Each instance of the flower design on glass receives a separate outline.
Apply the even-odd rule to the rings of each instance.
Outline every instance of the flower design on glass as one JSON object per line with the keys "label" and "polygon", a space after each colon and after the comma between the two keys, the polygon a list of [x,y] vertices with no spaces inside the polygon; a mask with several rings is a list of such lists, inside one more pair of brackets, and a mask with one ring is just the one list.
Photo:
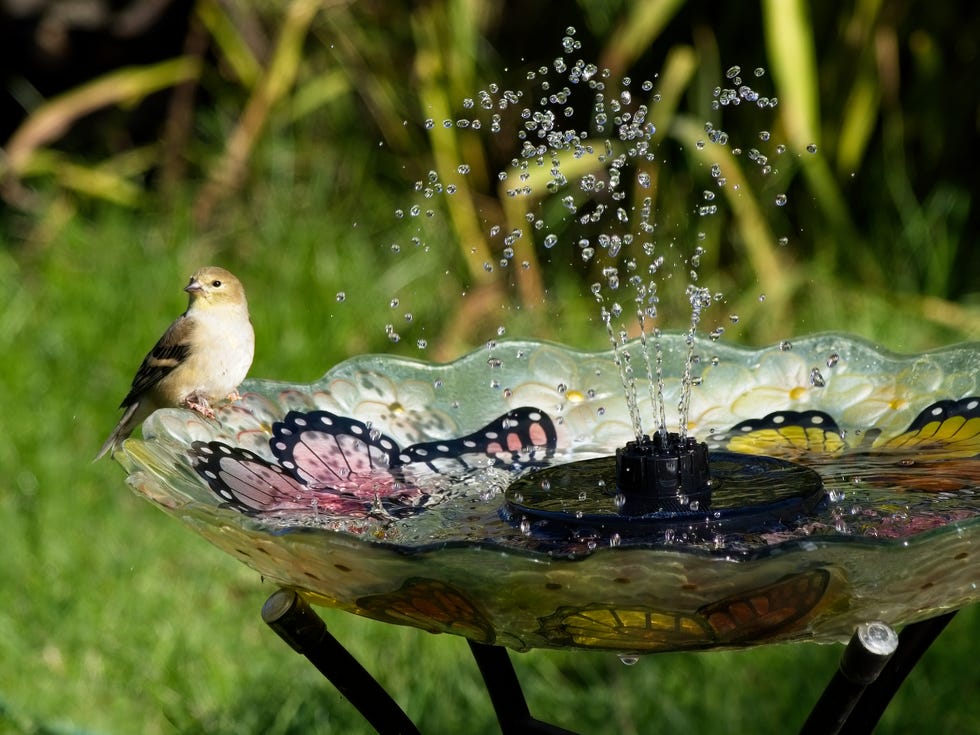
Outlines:
{"label": "flower design on glass", "polygon": [[[619,376],[609,359],[585,354],[573,355],[548,346],[542,346],[528,354],[526,370],[521,373],[522,381],[502,386],[504,398],[511,406],[532,405],[545,407],[563,428],[563,446],[584,454],[590,451],[608,453],[633,437]],[[642,407],[645,416],[654,416],[653,412],[645,402]]]}
{"label": "flower design on glass", "polygon": [[378,372],[362,371],[354,375],[332,381],[327,391],[318,393],[318,407],[328,409],[349,415],[356,415],[376,425],[383,425],[391,432],[407,441],[416,442],[426,438],[451,436],[456,429],[456,422],[451,416],[435,408],[436,398],[433,383],[416,380],[396,380]]}

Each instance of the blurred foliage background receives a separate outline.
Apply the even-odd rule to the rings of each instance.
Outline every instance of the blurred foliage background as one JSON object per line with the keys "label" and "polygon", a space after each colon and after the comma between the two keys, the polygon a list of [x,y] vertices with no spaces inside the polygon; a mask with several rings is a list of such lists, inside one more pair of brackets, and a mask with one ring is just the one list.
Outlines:
{"label": "blurred foliage background", "polygon": [[[701,271],[729,300],[712,319],[727,324],[726,338],[758,345],[822,329],[853,331],[896,351],[914,352],[980,336],[975,146],[980,118],[975,72],[980,54],[980,10],[958,4],[865,0],[843,4],[774,0],[747,3],[584,1],[564,4],[445,0],[408,4],[379,0],[254,0],[0,0],[0,142],[0,379],[3,385],[0,503],[4,561],[0,568],[0,732],[360,732],[361,719],[259,622],[258,611],[268,592],[253,575],[126,492],[112,463],[91,464],[139,359],[183,305],[179,289],[196,266],[213,261],[236,271],[248,288],[259,342],[252,376],[307,382],[350,354],[381,351],[448,360],[498,334],[549,338],[592,349],[607,345],[588,288],[598,266],[542,245],[546,232],[574,238],[574,224],[544,202],[513,199],[497,176],[518,153],[519,104],[503,116],[501,135],[443,122],[468,117],[463,102],[491,84],[531,92],[527,72],[552,64],[568,26],[577,28],[578,56],[609,70],[609,84],[650,78],[661,96],[653,114],[665,151],[656,186],[657,209],[682,241],[703,230],[709,247]],[[782,732],[796,730],[836,664],[835,648],[795,646],[747,652],[658,656],[627,669],[614,657],[552,653],[515,656],[536,715],[586,732],[733,731]],[[494,732],[493,717],[463,643],[327,612],[331,629],[350,644],[427,732]],[[787,148],[772,176],[758,178],[733,156],[729,171],[745,173],[745,187],[707,224],[691,217],[704,185],[706,159],[698,152],[713,93],[732,64],[764,68],[779,105],[771,117],[725,120],[733,140],[750,141],[763,126]],[[980,723],[976,670],[975,609],[960,614],[888,711],[880,732],[970,731]],[[495,227],[526,230],[517,246],[532,268],[502,267]],[[684,301],[664,298],[665,327],[683,328]],[[455,183],[456,194],[427,200],[431,181]],[[525,226],[528,213],[545,221],[541,233]],[[415,205],[435,216],[395,216]],[[776,192],[789,196],[785,208],[771,205]],[[431,675],[419,676],[419,661],[431,661]],[[700,687],[717,693],[706,705]]]}

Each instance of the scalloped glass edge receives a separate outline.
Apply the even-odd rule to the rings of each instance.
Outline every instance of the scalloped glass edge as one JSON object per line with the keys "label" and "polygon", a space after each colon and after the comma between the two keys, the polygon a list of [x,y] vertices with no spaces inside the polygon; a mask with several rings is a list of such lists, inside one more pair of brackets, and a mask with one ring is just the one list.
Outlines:
{"label": "scalloped glass edge", "polygon": [[[315,601],[372,617],[525,649],[533,647],[583,647],[638,653],[685,648],[724,648],[787,640],[843,641],[862,620],[879,619],[899,626],[980,600],[975,552],[980,533],[977,516],[900,539],[824,537],[777,542],[749,558],[729,559],[677,549],[602,548],[583,558],[556,558],[539,553],[497,548],[492,543],[444,542],[407,551],[385,541],[382,532],[363,524],[292,530],[223,507],[189,465],[185,448],[193,441],[220,440],[267,456],[270,425],[290,410],[324,409],[372,423],[403,444],[463,435],[517,406],[535,405],[559,420],[559,461],[571,461],[608,454],[632,436],[619,375],[611,352],[584,352],[547,342],[507,339],[442,365],[380,354],[346,359],[309,386],[250,379],[242,386],[243,400],[220,409],[215,423],[186,410],[158,410],[143,426],[143,439],[130,439],[117,455],[134,490],[276,583],[307,591]],[[901,432],[921,409],[938,399],[956,399],[980,393],[980,343],[955,345],[915,355],[899,355],[847,334],[821,333],[760,350],[697,339],[695,374],[702,379],[692,393],[689,430],[698,437],[774,411],[822,410],[833,415],[847,436],[875,427],[884,440]],[[826,571],[826,593],[804,613],[753,626],[737,636],[707,621],[724,601],[793,584],[792,579],[815,570]],[[425,589],[421,581],[443,586],[468,603],[475,624],[409,614],[393,602]],[[687,350],[685,335],[666,334],[662,343],[665,376],[680,376]],[[669,377],[664,388],[669,424],[675,422],[680,379]],[[643,379],[637,379],[641,414],[652,418],[650,393]],[[646,622],[600,635],[615,620],[632,620],[627,612]],[[638,341],[629,345],[633,366],[644,365]],[[663,616],[664,631],[651,623],[651,614]]]}

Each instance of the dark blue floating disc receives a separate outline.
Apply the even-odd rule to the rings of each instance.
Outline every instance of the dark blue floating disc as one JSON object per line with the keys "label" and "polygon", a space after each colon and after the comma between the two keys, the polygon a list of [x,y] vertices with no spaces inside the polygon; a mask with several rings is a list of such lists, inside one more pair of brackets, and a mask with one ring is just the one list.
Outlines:
{"label": "dark blue floating disc", "polygon": [[617,485],[617,457],[604,457],[549,467],[523,476],[506,490],[504,515],[515,522],[527,521],[552,535],[562,528],[575,532],[593,530],[639,541],[648,533],[652,539],[669,530],[677,530],[687,535],[736,531],[755,532],[781,526],[792,526],[815,509],[825,498],[822,480],[814,470],[792,462],[771,457],[718,451],[709,453],[710,498],[697,491],[686,497],[682,486],[678,489],[677,502],[663,503],[658,507],[646,505],[648,512],[635,512],[635,504]]}

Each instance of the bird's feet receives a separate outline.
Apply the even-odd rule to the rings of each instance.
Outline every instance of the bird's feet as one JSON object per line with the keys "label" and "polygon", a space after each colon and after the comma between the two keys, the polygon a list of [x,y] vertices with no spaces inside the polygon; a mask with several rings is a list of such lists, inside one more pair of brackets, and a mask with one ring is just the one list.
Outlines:
{"label": "bird's feet", "polygon": [[206,398],[196,394],[192,394],[186,398],[184,402],[187,407],[199,413],[206,418],[211,419],[215,419],[215,413]]}
{"label": "bird's feet", "polygon": [[238,401],[242,399],[242,395],[236,390],[235,390],[226,397],[226,401],[233,402]]}

